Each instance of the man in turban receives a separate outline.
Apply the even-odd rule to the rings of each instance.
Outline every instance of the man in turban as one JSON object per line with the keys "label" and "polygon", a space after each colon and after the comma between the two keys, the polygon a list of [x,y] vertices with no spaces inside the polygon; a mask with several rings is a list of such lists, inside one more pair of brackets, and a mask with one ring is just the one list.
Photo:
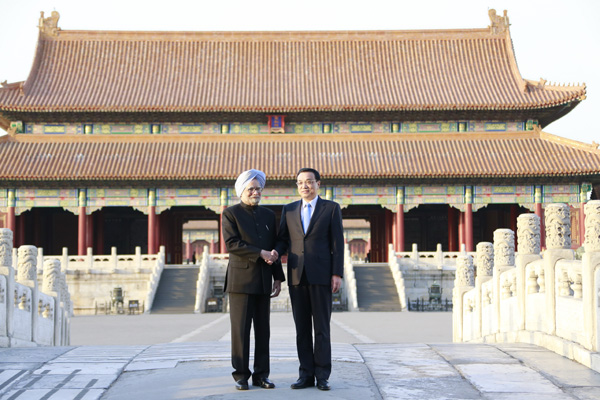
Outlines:
{"label": "man in turban", "polygon": [[[276,218],[273,211],[259,205],[266,180],[265,173],[252,169],[242,173],[236,180],[235,187],[240,203],[223,210],[222,233],[230,257],[226,275],[225,290],[229,296],[231,331],[233,376],[238,390],[248,390],[248,380],[252,377],[252,385],[264,388],[276,387],[268,378],[270,371],[269,350],[270,328],[270,297],[278,296],[281,289],[281,282],[285,280],[281,264],[273,253],[277,238]],[[253,373],[249,368],[250,332],[252,323],[254,326],[255,348]]]}

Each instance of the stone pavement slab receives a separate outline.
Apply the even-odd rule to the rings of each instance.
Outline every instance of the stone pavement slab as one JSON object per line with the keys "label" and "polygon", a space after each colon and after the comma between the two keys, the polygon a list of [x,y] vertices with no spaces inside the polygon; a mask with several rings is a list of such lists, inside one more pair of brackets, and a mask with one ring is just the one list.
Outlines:
{"label": "stone pavement slab", "polygon": [[[297,379],[298,367],[294,343],[279,340],[271,344],[271,378],[278,387],[269,390],[252,387],[249,391],[236,391],[231,374],[229,342],[176,343],[147,346],[86,346],[66,348],[42,348],[10,349],[2,351],[16,365],[29,368],[0,370],[0,400],[46,399],[160,400],[177,399],[258,399],[285,398],[289,400],[318,396],[324,399],[420,399],[551,400],[574,399],[587,400],[600,399],[600,374],[544,349],[530,345],[446,344],[387,344],[367,343],[359,344],[333,343],[333,371],[330,380],[332,391],[322,393],[315,388],[292,390],[289,385]],[[16,363],[15,354],[22,355],[28,362]]]}
{"label": "stone pavement slab", "polygon": [[298,365],[291,313],[273,313],[271,317],[271,378],[277,386],[272,391],[253,387],[247,391],[236,391],[231,375],[229,319],[227,314],[98,318],[73,319],[85,325],[80,330],[74,329],[73,335],[96,345],[64,347],[53,347],[0,349],[0,400],[46,399],[87,400],[143,399],[148,400],[191,399],[303,399],[317,397],[327,399],[402,399],[561,400],[565,399],[600,400],[600,374],[543,348],[525,344],[473,344],[451,343],[450,314],[426,315],[410,313],[335,313],[332,319],[332,341],[333,370],[330,380],[332,391],[322,393],[315,388],[292,390],[289,385],[297,379]]}
{"label": "stone pavement slab", "polygon": [[178,364],[177,368],[127,373],[108,390],[102,398],[106,400],[130,400],[131,392],[146,400],[185,399],[290,399],[311,398],[317,396],[324,399],[382,399],[372,382],[368,370],[364,364],[333,362],[333,368],[339,372],[332,374],[331,380],[333,389],[328,392],[319,392],[315,387],[298,390],[292,390],[289,385],[297,379],[298,366],[296,361],[273,359],[271,363],[271,372],[270,377],[276,385],[276,389],[263,389],[251,386],[249,391],[236,391],[231,373],[232,369],[229,361],[186,362]]}
{"label": "stone pavement slab", "polygon": [[467,381],[446,361],[429,346],[424,344],[374,344],[356,346],[361,353],[383,398],[394,399],[481,399],[479,392]]}
{"label": "stone pavement slab", "polygon": [[546,377],[561,387],[573,387],[593,385],[600,386],[600,375],[593,370],[550,351],[546,351],[546,349],[529,344],[498,344],[498,349],[505,352],[510,355],[514,355],[531,367],[543,373]]}

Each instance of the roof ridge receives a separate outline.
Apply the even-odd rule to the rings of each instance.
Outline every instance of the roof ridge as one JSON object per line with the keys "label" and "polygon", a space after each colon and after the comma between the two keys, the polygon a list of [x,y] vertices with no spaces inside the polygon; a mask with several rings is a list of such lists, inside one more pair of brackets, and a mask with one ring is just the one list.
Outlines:
{"label": "roof ridge", "polygon": [[355,141],[452,141],[487,140],[491,139],[498,140],[539,138],[539,133],[534,131],[492,132],[481,131],[468,133],[460,132],[438,133],[374,133],[364,134],[352,133],[318,134],[310,133],[290,134],[206,134],[188,135],[184,134],[134,135],[40,135],[16,134],[11,140],[24,143],[76,143],[80,142],[97,143],[111,142],[116,143],[146,143],[169,142],[274,142],[313,142],[316,138],[323,137],[330,141],[343,142],[350,140]]}
{"label": "roof ridge", "polygon": [[589,151],[598,154],[600,154],[599,144],[595,142],[589,143],[582,142],[572,139],[563,137],[542,131],[539,131],[540,138],[548,141],[557,143],[569,146],[573,148]]}
{"label": "roof ridge", "polygon": [[547,79],[541,78],[538,80],[524,79],[525,82],[529,87],[552,90],[564,92],[581,91],[581,90],[586,91],[587,87],[585,83],[576,83],[578,84],[570,83],[560,83],[552,82],[548,83]]}
{"label": "roof ridge", "polygon": [[183,41],[197,41],[201,40],[208,41],[212,40],[217,41],[267,41],[277,39],[283,41],[328,40],[340,40],[355,41],[380,39],[425,40],[430,38],[437,40],[452,40],[458,37],[473,38],[473,36],[485,38],[501,38],[504,33],[492,33],[488,28],[469,28],[465,29],[432,29],[410,30],[334,30],[312,31],[308,30],[286,31],[152,31],[118,30],[60,30],[54,35],[43,33],[39,34],[41,39],[51,41],[82,39],[88,38],[97,40],[121,38],[123,40],[154,40],[158,41],[173,38]]}

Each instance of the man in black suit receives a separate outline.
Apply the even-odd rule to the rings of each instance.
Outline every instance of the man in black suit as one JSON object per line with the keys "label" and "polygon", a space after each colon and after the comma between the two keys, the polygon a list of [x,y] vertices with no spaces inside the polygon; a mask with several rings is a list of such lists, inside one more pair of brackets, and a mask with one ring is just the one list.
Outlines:
{"label": "man in black suit", "polygon": [[[269,380],[270,298],[280,294],[281,282],[285,280],[281,264],[272,253],[277,239],[275,213],[269,209],[258,205],[260,201],[266,178],[263,172],[256,170],[250,170],[242,173],[236,181],[235,188],[241,202],[224,210],[222,222],[222,231],[229,257],[225,286],[225,290],[229,296],[231,329],[233,377],[238,390],[248,390],[248,380],[252,376],[252,385],[264,388],[275,388],[274,384]],[[254,323],[255,347],[253,374],[249,368],[250,330]]]}
{"label": "man in black suit", "polygon": [[[297,185],[301,200],[284,206],[282,213],[276,251],[282,255],[287,251],[288,282],[296,331],[297,350],[300,363],[298,380],[290,386],[293,390],[315,385],[315,377],[319,390],[330,390],[328,381],[331,371],[331,350],[330,325],[332,306],[332,294],[340,290],[344,260],[344,242],[341,209],[337,203],[322,199],[317,195],[320,185],[320,173],[313,168],[301,168],[297,174]],[[314,348],[312,331],[314,322]]]}

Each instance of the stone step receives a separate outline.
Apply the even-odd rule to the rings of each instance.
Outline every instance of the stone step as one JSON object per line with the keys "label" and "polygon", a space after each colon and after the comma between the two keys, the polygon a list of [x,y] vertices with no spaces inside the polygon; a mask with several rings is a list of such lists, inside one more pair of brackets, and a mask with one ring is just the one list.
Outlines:
{"label": "stone step", "polygon": [[156,293],[151,313],[164,314],[194,313],[196,291],[196,284],[198,277],[199,268],[186,266],[184,267],[175,267],[164,268]]}
{"label": "stone step", "polygon": [[391,272],[385,263],[379,263],[375,265],[367,264],[361,264],[359,268],[354,269],[357,285],[358,308],[362,311],[401,311],[401,306],[398,298],[397,291]]}

